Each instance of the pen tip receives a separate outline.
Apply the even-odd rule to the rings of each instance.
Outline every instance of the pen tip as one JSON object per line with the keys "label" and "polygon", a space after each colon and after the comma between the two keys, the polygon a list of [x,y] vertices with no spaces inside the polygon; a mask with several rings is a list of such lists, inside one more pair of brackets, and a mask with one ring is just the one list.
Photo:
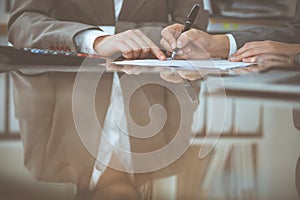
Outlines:
{"label": "pen tip", "polygon": [[174,60],[176,54],[173,50],[171,57],[172,60]]}

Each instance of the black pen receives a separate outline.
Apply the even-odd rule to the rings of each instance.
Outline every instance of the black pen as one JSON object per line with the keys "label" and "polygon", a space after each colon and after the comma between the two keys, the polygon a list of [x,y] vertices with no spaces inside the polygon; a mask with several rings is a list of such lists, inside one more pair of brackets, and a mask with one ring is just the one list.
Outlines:
{"label": "black pen", "polygon": [[[200,8],[200,5],[199,4],[195,4],[192,8],[190,12],[187,17],[187,19],[185,23],[184,28],[181,33],[183,33],[189,30],[193,24],[198,13]],[[173,50],[171,57],[171,58],[173,61],[175,56],[179,50],[178,48],[177,48]]]}
{"label": "black pen", "polygon": [[[187,17],[187,19],[185,23],[184,28],[181,33],[183,33],[189,30],[192,26],[198,13],[200,9],[200,5],[199,4],[195,4],[192,8],[190,12]],[[189,81],[185,79],[183,79],[183,84],[186,89],[186,91],[191,101],[194,103],[198,101],[197,96]],[[178,48],[177,48],[173,50],[171,57],[171,58],[173,61],[175,56],[179,50]]]}

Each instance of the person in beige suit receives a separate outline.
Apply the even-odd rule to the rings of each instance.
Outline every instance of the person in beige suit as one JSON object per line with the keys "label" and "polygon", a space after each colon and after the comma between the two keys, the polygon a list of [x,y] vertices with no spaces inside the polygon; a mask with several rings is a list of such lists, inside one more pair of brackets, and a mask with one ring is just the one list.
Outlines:
{"label": "person in beige suit", "polygon": [[[94,42],[95,52],[104,56],[108,56],[119,51],[123,53],[130,53],[134,50],[141,50],[141,44],[137,41],[143,39],[149,41],[142,36],[133,31],[125,32],[127,30],[131,30],[143,27],[163,27],[174,22],[184,23],[186,16],[190,9],[197,1],[193,0],[185,1],[166,0],[162,1],[154,1],[144,0],[140,1],[130,0],[125,0],[117,17],[113,14],[118,11],[114,6],[113,0],[88,0],[87,2],[66,0],[64,1],[48,0],[41,1],[35,0],[17,1],[13,5],[11,17],[9,21],[9,40],[17,47],[31,47],[49,49],[80,51],[84,51],[74,41],[74,37],[81,32],[88,30],[95,30],[104,31],[98,26],[115,26],[115,33],[122,33],[110,36],[104,33],[97,38]],[[201,12],[195,24],[194,28],[205,29],[207,24],[207,12]],[[113,45],[117,42],[121,42],[126,43],[129,39],[135,40],[137,47],[135,48],[128,44],[124,51],[120,45]],[[169,21],[170,15],[173,21]],[[111,50],[110,46],[116,48]],[[160,52],[154,55],[159,56]]]}
{"label": "person in beige suit", "polygon": [[[16,47],[30,47],[98,54],[102,56],[112,56],[119,53],[126,58],[143,58],[151,54],[160,59],[166,59],[153,38],[159,37],[160,31],[150,35],[148,32],[136,30],[143,27],[164,27],[175,22],[183,23],[188,12],[196,1],[192,0],[126,0],[122,1],[104,0],[15,0],[13,5],[8,27],[9,31],[9,41]],[[57,182],[72,182],[78,187],[78,191],[88,191],[92,199],[102,198],[107,199],[138,199],[139,196],[128,182],[128,176],[122,172],[107,168],[95,188],[96,193],[90,192],[90,185],[95,159],[85,147],[77,133],[72,113],[72,92],[76,73],[67,73],[50,72],[31,75],[19,73],[14,73],[14,95],[15,113],[20,122],[21,136],[24,146],[25,154],[24,163],[36,179]],[[95,107],[100,125],[103,126],[110,99],[113,75],[105,72],[100,81],[96,93],[96,103]],[[147,107],[141,105],[141,99],[139,94],[145,93],[151,104],[158,103],[164,105],[166,93],[163,87],[157,86],[148,86],[139,90],[132,102],[147,111]],[[207,23],[207,12],[201,11],[193,27],[205,30]],[[141,116],[141,109],[132,112],[133,118],[143,121],[147,116]],[[91,136],[91,140],[99,141],[98,136]],[[110,31],[106,31],[104,26],[108,26]],[[82,91],[82,96],[85,96],[85,91]]]}

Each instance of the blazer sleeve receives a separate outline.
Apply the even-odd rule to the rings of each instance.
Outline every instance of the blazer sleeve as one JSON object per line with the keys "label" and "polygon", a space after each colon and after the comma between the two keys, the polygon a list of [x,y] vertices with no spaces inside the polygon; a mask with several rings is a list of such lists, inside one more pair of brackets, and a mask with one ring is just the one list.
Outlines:
{"label": "blazer sleeve", "polygon": [[257,41],[270,40],[289,43],[300,43],[300,1],[298,0],[294,16],[290,23],[283,26],[284,27],[272,28],[260,27],[232,33],[232,34],[236,40],[238,49],[239,48],[241,48],[245,43],[253,41]]}
{"label": "blazer sleeve", "polygon": [[88,25],[83,23],[59,20],[53,18],[53,9],[55,2],[54,0],[15,0],[12,8],[11,15],[8,25],[9,40],[14,46],[19,47],[33,47],[40,48],[61,50],[70,51],[77,51],[77,48],[72,38],[78,33],[85,30],[94,29],[100,29],[96,26]]}

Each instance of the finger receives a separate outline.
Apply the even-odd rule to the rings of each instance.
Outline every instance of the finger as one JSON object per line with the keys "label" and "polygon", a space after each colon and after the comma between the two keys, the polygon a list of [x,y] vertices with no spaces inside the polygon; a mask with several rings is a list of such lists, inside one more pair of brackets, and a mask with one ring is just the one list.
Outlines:
{"label": "finger", "polygon": [[162,38],[160,42],[161,46],[166,50],[170,52],[172,52],[173,49],[172,48],[170,44],[163,38]]}
{"label": "finger", "polygon": [[133,55],[133,51],[132,51],[128,53],[123,53],[122,55],[124,58],[129,60],[134,58]]}
{"label": "finger", "polygon": [[268,51],[265,47],[261,46],[263,47],[250,48],[246,51],[245,51],[242,53],[234,57],[231,57],[230,60],[233,61],[241,61],[246,58],[257,56],[268,52]]}
{"label": "finger", "polygon": [[232,56],[232,57],[236,57],[243,53],[247,51],[251,48],[254,48],[249,46],[250,45],[245,44],[245,45],[241,47],[241,48],[236,51],[238,52],[235,52]]}
{"label": "finger", "polygon": [[246,51],[239,55],[240,58],[242,59],[252,57],[263,54],[268,52],[268,50],[264,47],[263,46],[261,47],[252,48],[247,51]]}
{"label": "finger", "polygon": [[133,49],[128,45],[123,42],[122,42],[117,45],[118,51],[120,51],[123,57],[127,59],[131,59],[133,58],[132,51],[133,53]]}
{"label": "finger", "polygon": [[157,58],[161,60],[165,60],[166,59],[166,55],[152,42],[149,38],[145,38],[145,40],[150,47],[150,50],[153,55]]}
{"label": "finger", "polygon": [[191,71],[187,71],[179,70],[178,72],[182,78],[192,81],[198,80],[204,77],[196,70]]}
{"label": "finger", "polygon": [[[259,50],[263,52],[256,52],[256,55],[261,54],[265,52],[267,52],[266,44],[264,40],[264,42],[258,41],[254,41],[256,42],[251,42],[247,43],[242,47],[234,54],[228,59],[231,61],[240,61],[244,58],[248,57],[252,57],[255,56],[255,52],[253,51],[257,51]],[[249,54],[252,52],[252,55]]]}
{"label": "finger", "polygon": [[155,57],[161,60],[166,60],[166,55],[157,47],[152,47],[150,50]]}
{"label": "finger", "polygon": [[[136,41],[136,37],[132,39],[131,39],[125,40],[124,43],[128,45],[133,50],[132,52],[133,58],[139,58],[142,50],[141,46],[136,42]],[[134,41],[133,39],[134,39],[135,39]]]}
{"label": "finger", "polygon": [[256,63],[258,59],[259,56],[252,56],[254,57],[243,58],[242,60],[243,62],[252,63]]}
{"label": "finger", "polygon": [[229,58],[229,61],[235,62],[239,62],[243,60],[242,59],[240,56],[236,55],[237,56],[233,56]]}
{"label": "finger", "polygon": [[264,42],[258,41],[254,41],[256,42],[250,42],[246,43],[239,49],[238,50],[238,51],[234,54],[239,55],[251,49],[256,48],[263,46],[264,46]]}
{"label": "finger", "polygon": [[190,43],[181,49],[179,50],[178,55],[186,59],[209,59],[210,57],[210,55],[208,53],[203,47],[196,44],[193,44],[192,42]]}
{"label": "finger", "polygon": [[[167,29],[164,29],[161,33],[162,37],[166,40],[169,45],[170,47],[171,45],[171,49],[175,49],[177,47],[176,42],[177,44],[177,40],[175,36],[176,35],[176,31],[175,30],[171,30],[166,28]],[[177,34],[178,36],[178,33]]]}
{"label": "finger", "polygon": [[175,83],[179,83],[182,82],[182,78],[181,77],[176,71],[174,72],[171,70],[165,70],[161,72],[160,73],[161,78],[169,82]]}
{"label": "finger", "polygon": [[165,60],[166,59],[166,55],[156,46],[152,40],[147,37],[142,31],[138,30],[136,30],[136,32],[143,40],[147,45],[147,47],[150,47],[150,52],[157,58],[161,60]]}
{"label": "finger", "polygon": [[238,51],[229,57],[229,60],[232,61],[237,62],[242,60],[242,59],[241,55],[246,52],[250,50],[251,49],[256,48],[255,44],[251,43],[246,43],[245,45],[241,47]]}
{"label": "finger", "polygon": [[121,71],[129,75],[137,75],[141,73],[141,71],[140,67],[136,66],[129,65],[125,65],[123,66]]}
{"label": "finger", "polygon": [[192,39],[189,35],[189,31],[186,32],[180,35],[178,39],[177,40],[177,46],[178,48],[182,48],[187,45],[191,40],[192,42]]}
{"label": "finger", "polygon": [[182,48],[178,51],[178,55],[185,55],[191,53],[192,51],[191,45],[188,45]]}
{"label": "finger", "polygon": [[140,58],[144,58],[148,56],[151,47],[148,46],[147,42],[143,39],[145,35],[139,30],[135,30],[134,33],[136,34],[133,39],[134,39],[136,43],[140,46],[141,50],[140,54]]}
{"label": "finger", "polygon": [[172,55],[172,52],[167,51],[166,53],[165,51],[166,56],[169,57]]}

